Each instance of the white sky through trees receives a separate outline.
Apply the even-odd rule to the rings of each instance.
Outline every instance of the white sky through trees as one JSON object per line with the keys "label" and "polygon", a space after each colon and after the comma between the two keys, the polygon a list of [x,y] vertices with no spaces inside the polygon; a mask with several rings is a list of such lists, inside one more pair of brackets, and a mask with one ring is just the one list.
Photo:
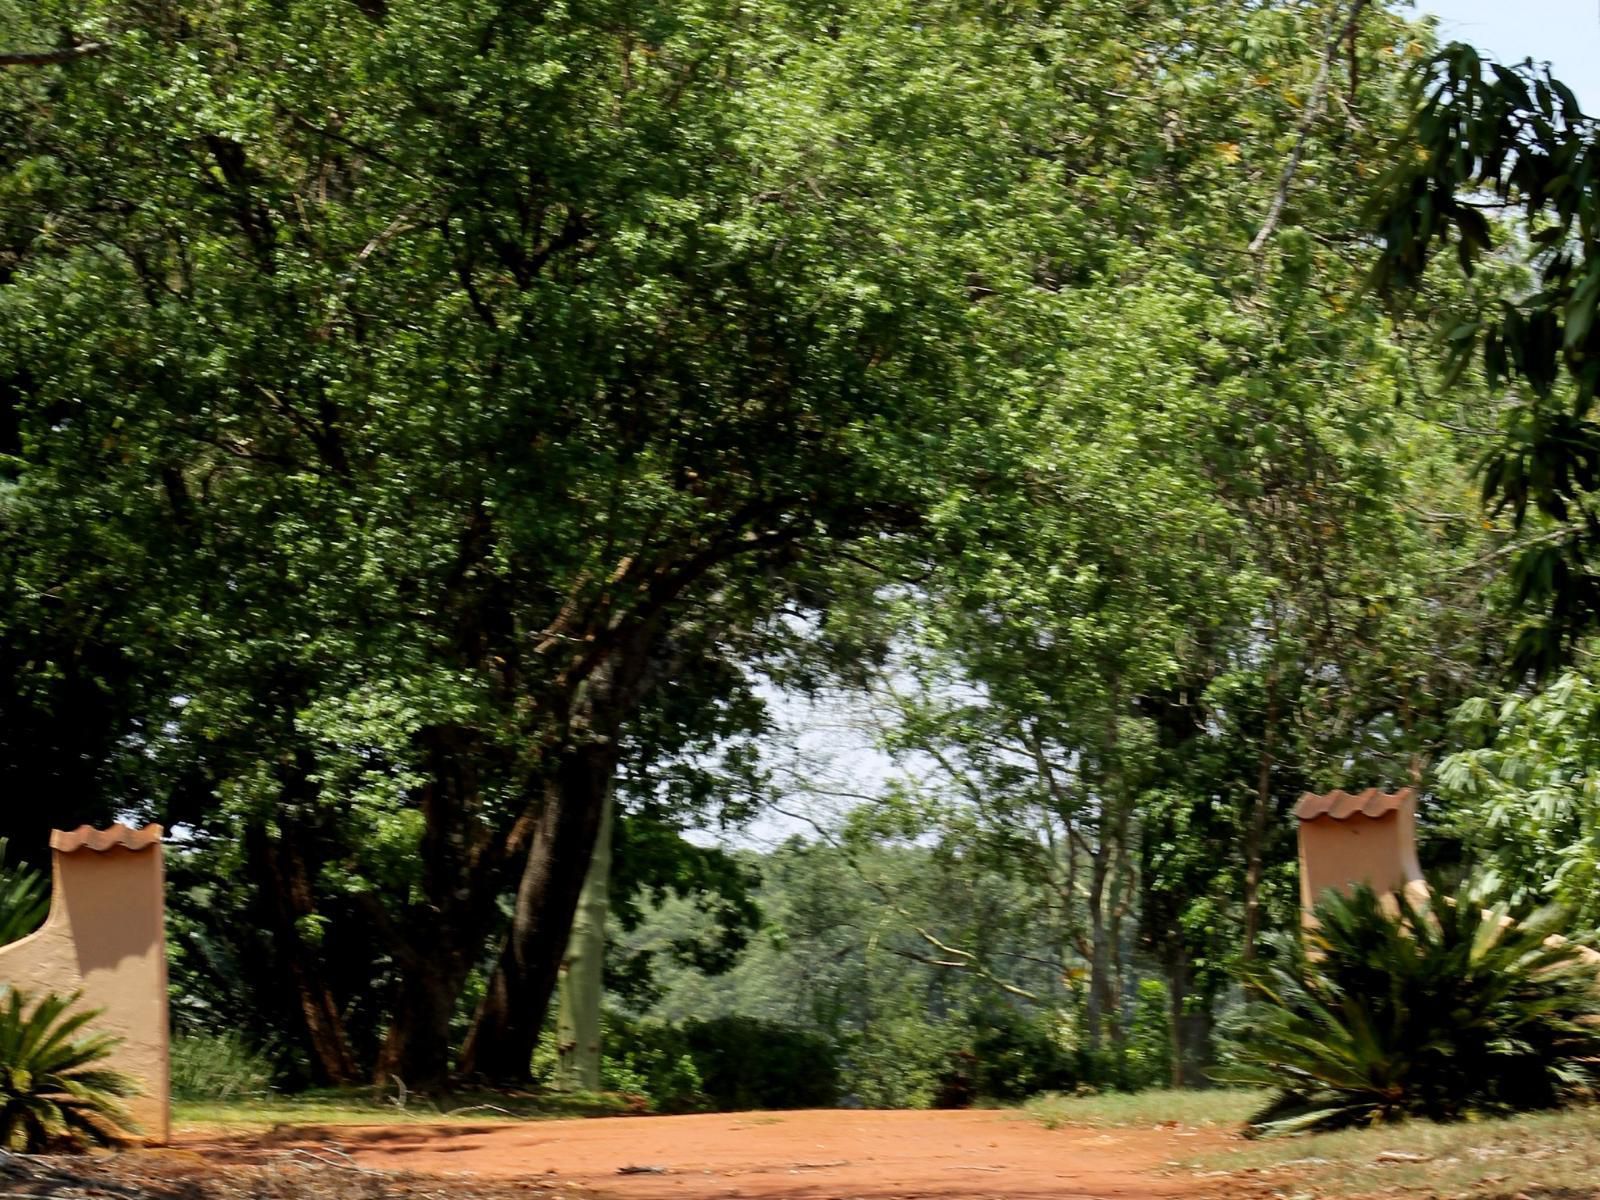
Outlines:
{"label": "white sky through trees", "polygon": [[1574,90],[1587,113],[1600,112],[1600,0],[1418,0],[1417,11],[1438,17],[1443,38],[1469,42],[1501,61],[1516,62],[1528,57],[1539,63],[1549,62],[1554,74]]}

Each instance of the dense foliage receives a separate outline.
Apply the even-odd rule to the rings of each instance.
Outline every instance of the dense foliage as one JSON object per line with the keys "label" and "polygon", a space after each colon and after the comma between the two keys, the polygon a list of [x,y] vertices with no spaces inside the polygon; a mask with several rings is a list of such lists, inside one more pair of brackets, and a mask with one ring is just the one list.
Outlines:
{"label": "dense foliage", "polygon": [[43,996],[36,1000],[8,985],[0,990],[0,1147],[11,1152],[38,1152],[114,1144],[136,1130],[121,1102],[136,1089],[132,1081],[102,1065],[116,1040],[86,1029],[98,1014],[91,1010],[72,1011],[78,997]]}
{"label": "dense foliage", "polygon": [[[1544,596],[1502,562],[1558,545],[1572,567],[1589,468],[1490,467],[1507,515],[1481,511],[1481,430],[1533,428],[1566,395],[1586,446],[1593,222],[1557,166],[1592,171],[1592,127],[1558,89],[1445,53],[1398,2],[1299,0],[840,3],[710,0],[501,5],[469,0],[0,0],[0,793],[40,798],[0,813],[0,826],[41,856],[45,825],[144,816],[181,831],[171,850],[174,1018],[258,1089],[264,1055],[278,1084],[528,1082],[602,824],[615,805],[608,991],[638,1047],[612,1048],[610,1079],[721,1104],[841,1091],[869,1104],[952,1103],[1054,1087],[1203,1082],[1230,976],[1297,920],[1290,807],[1304,788],[1430,781],[1431,764],[1480,736],[1450,714],[1497,689],[1518,630],[1503,601]],[[1542,300],[1517,266],[1488,262],[1471,281],[1432,265],[1423,198],[1484,249],[1468,192],[1523,198]],[[1485,362],[1445,361],[1366,287],[1378,267],[1436,322],[1505,314]],[[1582,888],[1587,868],[1552,843],[1506,869],[1524,891]],[[1520,766],[1454,758],[1503,814],[1530,811]],[[771,1061],[749,1079],[718,1074],[750,1047],[811,1060],[815,1078]],[[762,855],[734,845],[765,819],[805,836]],[[1507,709],[1498,754],[1543,710]],[[1528,529],[1520,488],[1561,527]]]}
{"label": "dense foliage", "polygon": [[1578,928],[1600,927],[1600,783],[1595,774],[1600,758],[1600,691],[1590,677],[1566,672],[1537,694],[1504,696],[1497,705],[1484,697],[1463,705],[1457,716],[1467,747],[1441,763],[1438,782],[1451,803],[1452,830],[1471,853],[1494,865],[1495,876],[1514,903],[1559,903],[1570,911]]}
{"label": "dense foliage", "polygon": [[[1402,289],[1416,284],[1433,255],[1453,242],[1461,268],[1470,273],[1500,248],[1525,261],[1527,281],[1522,287],[1484,287],[1444,331],[1451,365],[1458,375],[1480,350],[1485,381],[1512,400],[1501,421],[1500,444],[1482,463],[1482,495],[1530,533],[1515,560],[1516,593],[1533,617],[1517,638],[1517,664],[1546,673],[1568,659],[1600,620],[1600,583],[1591,561],[1600,542],[1600,426],[1595,417],[1600,361],[1600,122],[1583,112],[1573,91],[1531,63],[1507,66],[1487,61],[1471,46],[1454,42],[1429,61],[1423,70],[1424,95],[1410,132],[1417,152],[1398,155],[1378,226],[1384,243],[1378,281]],[[1495,212],[1517,212],[1522,220],[1495,226]]]}
{"label": "dense foliage", "polygon": [[1484,908],[1482,891],[1469,887],[1452,901],[1419,906],[1403,895],[1388,902],[1368,888],[1329,894],[1315,907],[1315,925],[1300,938],[1285,934],[1277,940],[1278,958],[1253,972],[1248,981],[1261,997],[1226,1081],[1278,1089],[1276,1097],[1251,1122],[1259,1133],[1281,1133],[1395,1121],[1408,1116],[1444,1120],[1545,1108],[1593,1095],[1600,1049],[1600,989],[1595,966],[1574,943],[1549,939],[1568,927],[1568,914],[1557,905],[1513,919],[1504,906]]}

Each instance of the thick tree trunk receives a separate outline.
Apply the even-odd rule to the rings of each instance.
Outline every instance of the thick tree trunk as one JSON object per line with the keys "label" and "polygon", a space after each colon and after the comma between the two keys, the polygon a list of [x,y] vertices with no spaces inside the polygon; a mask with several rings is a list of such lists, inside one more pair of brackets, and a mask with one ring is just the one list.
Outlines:
{"label": "thick tree trunk", "polygon": [[341,1011],[325,980],[315,950],[305,943],[301,930],[302,919],[316,915],[309,870],[292,839],[276,839],[260,826],[247,830],[246,845],[266,898],[276,951],[280,956],[296,998],[313,1064],[322,1082],[336,1086],[351,1085],[359,1081],[359,1068],[344,1027]]}
{"label": "thick tree trunk", "polygon": [[603,803],[600,827],[559,978],[557,1036],[559,1059],[555,1081],[558,1090],[596,1092],[601,1084],[601,1021],[603,990],[603,976],[612,853],[613,801],[609,793]]}
{"label": "thick tree trunk", "polygon": [[420,847],[420,892],[401,901],[368,893],[362,899],[399,973],[387,1028],[375,1072],[375,1082],[385,1084],[397,1078],[409,1089],[430,1090],[448,1083],[452,1064],[452,1026],[465,984],[498,917],[497,900],[505,885],[506,831],[494,837],[481,827],[484,747],[474,731],[455,725],[430,726],[420,736],[428,778],[417,799],[425,822]]}
{"label": "thick tree trunk", "polygon": [[466,1076],[508,1085],[524,1083],[529,1077],[532,1055],[545,1020],[596,840],[618,753],[612,740],[572,748],[565,752],[549,785],[516,893],[510,931],[462,1054],[461,1070]]}
{"label": "thick tree trunk", "polygon": [[1176,935],[1168,943],[1165,957],[1169,998],[1172,1051],[1171,1085],[1176,1088],[1201,1088],[1209,1085],[1206,1069],[1209,1064],[1212,1021],[1212,1009],[1209,997],[1195,995],[1190,951]]}
{"label": "thick tree trunk", "polygon": [[374,1083],[400,1082],[408,1090],[430,1090],[446,1083],[450,1073],[450,1025],[464,981],[456,971],[417,969],[404,971],[395,1009],[378,1058]]}

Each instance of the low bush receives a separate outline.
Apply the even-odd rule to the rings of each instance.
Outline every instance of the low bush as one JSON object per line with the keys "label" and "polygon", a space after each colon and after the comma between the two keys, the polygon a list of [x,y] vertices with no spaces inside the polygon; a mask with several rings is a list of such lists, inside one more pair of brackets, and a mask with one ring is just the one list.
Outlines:
{"label": "low bush", "polygon": [[1261,999],[1247,1011],[1246,1032],[1232,1051],[1233,1065],[1218,1075],[1227,1082],[1275,1088],[1276,1096],[1251,1122],[1253,1132],[1270,1133],[1367,1125],[1414,1116],[1440,1120],[1554,1107],[1593,1091],[1600,1052],[1600,997],[1594,967],[1573,944],[1549,940],[1564,924],[1564,912],[1552,907],[1515,921],[1501,908],[1484,911],[1485,896],[1471,886],[1455,901],[1420,910],[1402,898],[1392,913],[1371,889],[1360,888],[1348,897],[1332,893],[1315,908],[1316,927],[1274,941],[1275,958],[1249,972],[1245,982]]}
{"label": "low bush", "polygon": [[7,866],[7,840],[0,837],[0,946],[14,942],[35,931],[45,921],[50,901],[48,884],[39,872],[25,865]]}
{"label": "low bush", "polygon": [[1011,1005],[998,1003],[985,1007],[972,1021],[971,1051],[974,1063],[974,1082],[978,1096],[987,1100],[1016,1101],[1047,1091],[1069,1091],[1079,1081],[1080,1069],[1072,1050],[1060,1042],[1050,1014],[1030,1015]]}
{"label": "low bush", "polygon": [[874,1108],[923,1108],[942,1104],[948,1107],[961,1107],[971,1078],[960,1069],[971,1064],[959,1059],[966,1031],[956,1026],[936,1023],[913,1011],[875,1019],[866,1029],[847,1037],[841,1050],[842,1088],[851,1104]]}
{"label": "low bush", "polygon": [[1171,1084],[1173,1047],[1169,994],[1167,986],[1160,979],[1144,979],[1139,982],[1126,1047],[1123,1087],[1131,1091],[1167,1087]]}
{"label": "low bush", "polygon": [[86,1032],[86,1026],[99,1015],[93,1010],[72,1011],[79,997],[47,995],[35,1002],[14,987],[0,987],[0,1148],[13,1152],[33,1153],[115,1144],[135,1129],[121,1101],[138,1090],[130,1079],[101,1065],[118,1042],[115,1038]]}
{"label": "low bush", "polygon": [[710,1020],[687,1022],[683,1031],[706,1096],[722,1111],[827,1107],[836,1103],[840,1094],[837,1055],[831,1042],[818,1033],[744,1016],[728,1016]]}
{"label": "low bush", "polygon": [[703,1089],[702,1078],[683,1029],[657,1021],[633,1021],[615,1014],[605,1015],[601,1077],[603,1090],[643,1097],[652,1111],[663,1113],[682,1113],[708,1110],[715,1106]]}
{"label": "low bush", "polygon": [[826,1107],[836,1102],[839,1095],[836,1056],[832,1043],[819,1035],[787,1026],[744,1017],[728,1017],[677,1024],[606,1014],[601,1074],[604,1090],[642,1096],[656,1112],[731,1111],[760,1108]]}

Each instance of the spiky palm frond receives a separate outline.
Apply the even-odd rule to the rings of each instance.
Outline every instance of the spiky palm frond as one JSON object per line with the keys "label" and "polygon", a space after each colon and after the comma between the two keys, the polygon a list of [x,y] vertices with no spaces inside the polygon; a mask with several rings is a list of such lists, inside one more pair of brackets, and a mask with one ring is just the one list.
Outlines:
{"label": "spiky palm frond", "polygon": [[46,995],[34,1004],[23,992],[8,986],[0,986],[0,1148],[15,1152],[38,1152],[53,1148],[107,1145],[122,1141],[135,1127],[121,1101],[139,1090],[131,1079],[102,1065],[120,1039],[91,1032],[85,1028],[100,1014],[94,1010],[73,1010],[80,996]]}
{"label": "spiky palm frond", "polygon": [[1600,984],[1576,945],[1551,939],[1563,923],[1563,911],[1553,907],[1513,920],[1502,907],[1486,908],[1477,888],[1470,887],[1455,901],[1420,909],[1401,896],[1391,912],[1370,888],[1325,898],[1315,909],[1316,927],[1275,940],[1275,958],[1251,971],[1246,980],[1259,997],[1231,1068],[1218,1076],[1227,1082],[1274,1088],[1275,1100],[1251,1120],[1258,1134],[1369,1124],[1416,1116],[1452,1121],[1472,1112],[1501,1113],[1556,1106],[1595,1088],[1600,1057]]}
{"label": "spiky palm frond", "polygon": [[44,877],[37,871],[25,865],[10,867],[6,866],[7,840],[0,837],[0,945],[10,944],[31,933],[43,923],[49,909],[49,890]]}

